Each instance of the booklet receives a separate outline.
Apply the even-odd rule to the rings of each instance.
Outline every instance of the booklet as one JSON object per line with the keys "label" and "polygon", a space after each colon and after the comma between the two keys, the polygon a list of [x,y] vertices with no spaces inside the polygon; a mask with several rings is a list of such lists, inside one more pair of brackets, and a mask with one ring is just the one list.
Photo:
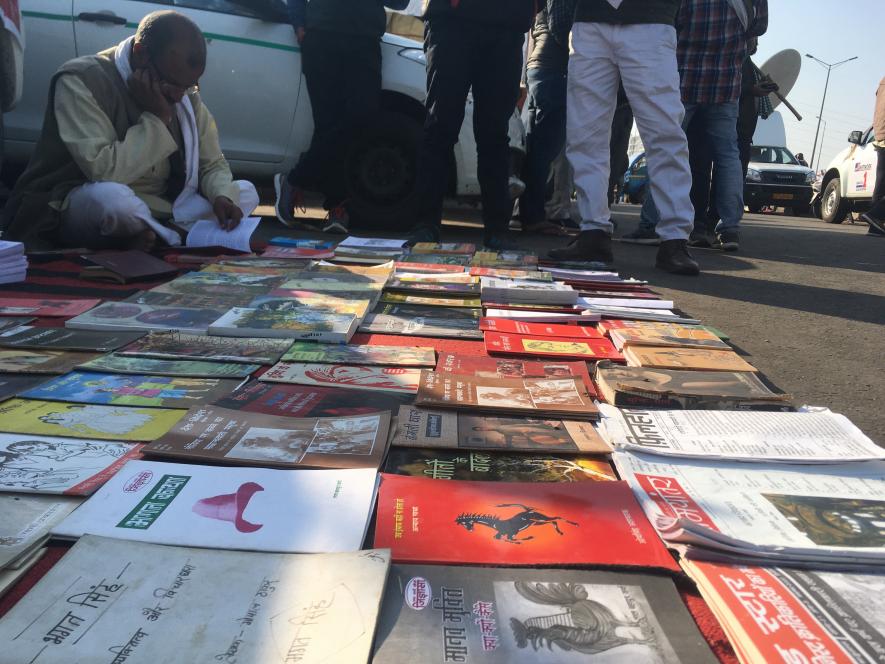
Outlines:
{"label": "booklet", "polygon": [[626,483],[617,481],[514,483],[507,482],[441,481],[425,478],[383,474],[378,499],[375,547],[391,547],[394,561],[405,562],[506,565],[510,566],[573,565],[653,567],[675,572],[678,567],[646,519]]}
{"label": "booklet", "polygon": [[0,347],[26,348],[93,352],[110,352],[129,344],[144,336],[144,332],[107,332],[35,327],[21,329],[11,333],[0,335]]}
{"label": "booklet", "polygon": [[675,348],[659,346],[629,346],[624,349],[624,357],[630,366],[670,369],[679,369],[734,372],[738,371],[755,372],[758,370],[734,352],[729,350],[714,350],[702,348]]}
{"label": "booklet", "polygon": [[21,317],[8,317],[0,316],[0,333],[7,334],[11,334],[27,328],[25,327],[36,320],[33,316]]}
{"label": "booklet", "polygon": [[115,474],[126,461],[138,457],[140,445],[112,442],[41,436],[30,434],[0,434],[0,491],[12,491],[26,493],[88,495]]}
{"label": "booklet", "polygon": [[790,413],[786,412],[735,412],[711,410],[662,410],[620,409],[604,404],[599,406],[602,417],[600,429],[607,440],[616,448],[667,456],[759,462],[832,463],[885,459],[885,449],[878,446],[845,416],[827,411]]}
{"label": "booklet", "polygon": [[250,308],[233,308],[208,326],[209,333],[215,335],[238,337],[252,336],[274,338],[303,339],[329,343],[347,343],[358,325],[358,318],[352,314],[338,314],[303,308],[292,311]]}
{"label": "booklet", "polygon": [[369,414],[384,410],[394,414],[401,405],[412,403],[414,395],[391,392],[370,391],[361,389],[345,390],[334,387],[319,387],[261,382],[256,380],[248,383],[216,402],[218,406],[231,409],[292,417],[330,417]]}
{"label": "booklet", "polygon": [[384,390],[412,394],[418,390],[418,385],[422,370],[418,368],[381,367],[358,365],[298,363],[281,362],[268,370],[259,377],[259,381],[290,383],[306,385],[331,385],[342,388],[355,389]]}
{"label": "booklet", "polygon": [[485,332],[485,346],[489,354],[533,355],[551,357],[559,357],[565,359],[577,359],[586,361],[604,359],[622,360],[623,356],[618,352],[608,340],[604,339],[536,337]]}
{"label": "booklet", "polygon": [[482,301],[487,302],[520,303],[532,304],[536,303],[573,305],[578,301],[579,293],[570,286],[557,282],[549,282],[488,277],[481,277],[481,285]]}
{"label": "booklet", "polygon": [[226,230],[221,227],[216,219],[207,219],[197,220],[189,230],[186,241],[186,246],[190,248],[203,247],[222,247],[246,253],[251,252],[250,241],[251,237],[261,221],[260,217],[244,217],[234,230]]}
{"label": "booklet", "polygon": [[[417,295],[436,295],[440,297],[453,296],[463,297],[480,295],[480,288],[479,284],[464,280],[456,282],[446,282],[438,279],[430,280],[418,280],[411,278],[406,279],[399,276],[390,281],[385,287],[386,291],[390,293],[396,292]],[[404,300],[398,300],[382,298],[382,301],[399,302]],[[464,276],[470,278],[469,274]]]}
{"label": "booklet", "polygon": [[413,664],[417,653],[423,661],[470,662],[493,664],[588,662],[679,664],[713,664],[717,662],[670,579],[660,576],[592,570],[490,568],[443,566],[393,565],[391,569],[378,630],[383,637],[376,640],[373,664]]}
{"label": "booklet", "polygon": [[144,544],[87,535],[13,608],[0,625],[0,634],[8,661],[65,664],[105,661],[118,663],[173,662],[322,662],[330,664],[368,664],[389,565],[389,552],[373,550],[342,554],[310,555],[248,553]]}
{"label": "booklet", "polygon": [[495,412],[508,414],[561,416],[573,419],[597,419],[598,411],[593,401],[593,397],[578,378],[488,378],[424,370],[421,374],[415,405],[430,408],[458,408],[464,410]]}
{"label": "booklet", "polygon": [[276,470],[261,468],[233,468],[148,461],[130,461],[75,512],[53,529],[54,536],[75,539],[87,533],[144,542],[213,548],[292,553],[327,553],[359,550],[363,541],[374,502],[377,473],[371,469],[325,470]]}
{"label": "booklet", "polygon": [[283,339],[247,338],[234,338],[194,335],[175,332],[154,332],[130,344],[117,352],[117,356],[143,357],[167,360],[197,360],[219,362],[264,364],[274,364],[289,349],[291,342]]}
{"label": "booklet", "polygon": [[383,303],[410,305],[419,306],[440,307],[479,308],[482,306],[479,298],[475,297],[444,297],[442,294],[438,295],[416,295],[398,292],[390,292],[385,290],[380,300]]}
{"label": "booklet", "polygon": [[[441,313],[435,317],[396,315],[391,315],[376,313],[368,314],[357,329],[362,333],[418,336],[437,338],[483,339],[483,333],[478,329],[476,320],[457,318],[450,318],[445,316],[449,311],[438,308]],[[480,309],[464,309],[468,311],[474,311],[478,313]]]}
{"label": "booklet", "polygon": [[101,299],[73,299],[10,297],[0,297],[0,316],[69,317],[79,315],[100,304]]}
{"label": "booklet", "polygon": [[436,371],[487,377],[515,378],[520,377],[553,377],[557,378],[572,377],[581,378],[591,395],[595,395],[595,388],[590,378],[586,362],[555,360],[525,360],[517,358],[498,358],[476,355],[465,355],[441,352],[437,363]]}
{"label": "booklet", "polygon": [[282,362],[364,365],[378,365],[426,367],[436,366],[436,354],[434,349],[429,347],[416,347],[361,345],[337,345],[295,341],[282,357]]}
{"label": "booklet", "polygon": [[153,330],[179,330],[199,334],[206,334],[208,327],[222,315],[223,311],[212,309],[201,309],[184,307],[143,305],[127,302],[108,302],[65,322],[65,326],[70,329],[109,331],[131,330],[145,332]]}
{"label": "booklet", "polygon": [[313,313],[334,314],[350,314],[360,319],[364,317],[373,303],[371,299],[348,299],[311,292],[294,291],[284,296],[262,295],[254,298],[246,305],[250,308],[294,315],[303,315],[307,321]]}
{"label": "booklet", "polygon": [[217,272],[204,270],[197,272],[191,272],[176,279],[151,289],[156,292],[202,295],[226,294],[232,291],[249,292],[254,296],[265,293],[277,287],[285,277],[274,274],[269,274],[263,271],[257,271],[243,273],[237,272]]}
{"label": "booklet", "polygon": [[32,435],[42,435],[107,440],[142,442],[154,440],[170,429],[184,414],[185,410],[65,403],[20,399],[16,398],[0,403],[0,431]]}
{"label": "booklet", "polygon": [[7,374],[65,374],[85,362],[101,357],[101,353],[94,353],[31,349],[21,348],[0,348],[0,373]]}
{"label": "booklet", "polygon": [[231,290],[220,293],[199,293],[187,294],[159,292],[155,290],[138,292],[123,301],[125,302],[143,305],[159,306],[182,307],[205,309],[210,309],[223,312],[234,306],[246,306],[254,296],[254,292],[248,291],[244,292]]}
{"label": "booklet", "polygon": [[480,322],[480,330],[513,335],[521,335],[539,337],[564,337],[570,339],[602,339],[603,335],[593,326],[587,325],[540,323],[534,323],[495,318],[482,318]]}
{"label": "booklet", "polygon": [[[136,281],[153,280],[177,274],[178,268],[174,265],[143,251],[137,250],[124,250],[120,251],[102,251],[85,255],[81,258],[96,265],[84,267],[79,277],[87,279],[100,279],[114,281],[124,284]],[[159,228],[155,228],[159,235],[169,234],[170,238],[178,240],[177,235],[170,229],[158,224]],[[154,226],[152,222],[148,225]]]}
{"label": "booklet", "polygon": [[190,462],[246,466],[260,466],[286,468],[379,468],[387,448],[390,412],[335,418],[297,418],[266,415],[208,406],[191,409],[170,431],[143,449],[144,456]]}
{"label": "booklet", "polygon": [[396,431],[392,442],[393,446],[422,448],[520,452],[607,454],[613,450],[604,440],[590,422],[482,416],[461,412],[427,410],[409,405],[402,405],[399,409],[396,419]]}
{"label": "booklet", "polygon": [[0,374],[0,402],[11,398],[23,392],[39,385],[47,380],[47,376],[35,375],[7,374]]}
{"label": "booklet", "polygon": [[173,408],[189,408],[196,405],[211,402],[228,394],[242,382],[235,379],[196,378],[181,378],[162,376],[109,374],[75,371],[66,375],[51,379],[40,386],[22,393],[23,398],[66,402]]}
{"label": "booklet", "polygon": [[0,498],[0,569],[17,566],[30,556],[35,549],[43,545],[48,537],[50,530],[81,504],[83,499],[71,496],[32,495],[9,493],[1,493]]}
{"label": "booklet", "polygon": [[477,248],[475,244],[471,243],[460,243],[418,242],[413,245],[411,249],[411,254],[464,254],[471,255],[475,253]]}
{"label": "booklet", "polygon": [[649,346],[687,348],[704,348],[724,350],[732,350],[730,346],[710,331],[701,327],[674,326],[668,331],[643,328],[625,328],[612,330],[609,335],[615,347],[621,350],[629,346]]}
{"label": "booklet", "polygon": [[79,365],[80,370],[96,372],[190,377],[245,378],[262,367],[256,364],[229,363],[193,360],[168,360],[128,356],[111,353],[90,360]]}
{"label": "booklet", "polygon": [[402,448],[390,449],[383,472],[394,474],[444,480],[499,481],[510,482],[555,482],[614,481],[618,479],[609,463],[605,460],[582,457],[548,456],[539,456],[531,454],[514,454]]}

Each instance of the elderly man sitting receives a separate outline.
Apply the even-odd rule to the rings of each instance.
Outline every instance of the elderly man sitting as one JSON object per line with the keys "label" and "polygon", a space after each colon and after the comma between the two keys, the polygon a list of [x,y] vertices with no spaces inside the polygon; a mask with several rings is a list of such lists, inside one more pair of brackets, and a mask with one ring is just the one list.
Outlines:
{"label": "elderly man sitting", "polygon": [[250,182],[235,181],[220,148],[216,123],[201,101],[196,87],[206,65],[206,43],[198,27],[188,18],[173,11],[160,11],[144,17],[135,34],[112,49],[66,62],[51,79],[48,105],[39,143],[4,212],[3,239],[24,241],[29,251],[66,247],[150,249],[158,240],[170,245],[179,245],[195,220],[215,217],[223,228],[232,229],[258,205],[258,195]]}

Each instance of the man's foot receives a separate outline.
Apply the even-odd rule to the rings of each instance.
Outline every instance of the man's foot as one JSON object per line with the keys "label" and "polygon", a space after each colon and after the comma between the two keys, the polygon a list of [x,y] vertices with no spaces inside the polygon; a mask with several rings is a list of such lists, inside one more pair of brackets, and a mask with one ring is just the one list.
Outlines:
{"label": "man's foot", "polygon": [[296,208],[300,209],[302,212],[306,211],[304,204],[303,194],[300,189],[295,188],[289,183],[287,175],[282,173],[278,173],[274,175],[274,186],[276,195],[275,208],[275,212],[278,219],[285,225],[290,228],[298,225],[298,221],[295,217],[294,212]]}
{"label": "man's foot", "polygon": [[720,249],[727,252],[737,251],[739,248],[739,232],[736,230],[725,230],[716,234],[716,238],[713,244],[713,248]]}
{"label": "man's foot", "polygon": [[407,240],[407,245],[411,247],[419,243],[438,243],[440,239],[440,231],[438,226],[433,226],[425,224],[418,225]]}
{"label": "man's foot", "polygon": [[[885,219],[878,218],[874,217],[867,212],[860,214],[860,219],[868,224],[869,224],[872,234],[885,234]],[[878,230],[878,233],[874,232]]]}
{"label": "man's foot", "polygon": [[699,274],[699,268],[698,264],[689,253],[686,240],[667,240],[661,242],[657,253],[656,264],[657,268],[674,274],[691,276],[695,276]]}
{"label": "man's foot", "polygon": [[516,249],[515,245],[508,241],[504,235],[500,234],[487,234],[484,239],[483,244],[484,248],[488,250],[498,252],[512,250]]}
{"label": "man's foot", "polygon": [[345,234],[349,233],[349,214],[344,203],[342,203],[331,208],[328,213],[326,218],[323,223],[321,229],[325,233],[330,233]]}
{"label": "man's foot", "polygon": [[157,235],[152,229],[145,229],[136,235],[129,238],[124,247],[129,250],[138,250],[146,252],[150,251],[156,246],[157,240]]}
{"label": "man's foot", "polygon": [[640,228],[633,232],[622,236],[618,238],[621,242],[645,245],[656,246],[661,244],[661,239],[654,230],[641,228]]}
{"label": "man's foot", "polygon": [[688,246],[696,248],[712,248],[713,244],[713,241],[709,234],[703,231],[693,230],[690,235],[688,241]]}
{"label": "man's foot", "polygon": [[[544,220],[535,223],[521,222],[521,228],[522,232],[546,235],[565,235],[565,229],[561,224],[551,221]],[[511,230],[513,229],[511,224]]]}
{"label": "man's foot", "polygon": [[593,262],[607,264],[613,263],[613,256],[611,244],[611,235],[602,230],[587,230],[579,233],[566,247],[549,251],[547,256],[553,260],[560,261]]}

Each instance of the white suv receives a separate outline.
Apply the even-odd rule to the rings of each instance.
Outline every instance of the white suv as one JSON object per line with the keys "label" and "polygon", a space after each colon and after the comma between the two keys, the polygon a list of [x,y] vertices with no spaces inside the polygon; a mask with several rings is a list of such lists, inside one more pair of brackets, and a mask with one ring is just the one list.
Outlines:
{"label": "white suv", "polygon": [[815,206],[815,210],[825,222],[837,224],[842,223],[850,213],[855,211],[862,212],[870,207],[875,181],[877,155],[873,143],[875,139],[873,128],[864,131],[852,131],[848,138],[849,146],[839,153],[828,166],[821,181],[821,197],[820,204]]}
{"label": "white suv", "polygon": [[[202,97],[216,118],[225,155],[238,175],[263,178],[291,168],[310,142],[313,129],[310,104],[301,73],[301,55],[282,0],[164,0],[157,2],[132,0],[20,0],[29,49],[24,52],[24,94],[16,109],[5,116],[5,150],[10,161],[26,161],[35,146],[42,126],[48,83],[55,70],[68,59],[105,50],[133,34],[138,22],[151,11],[173,8],[191,17],[203,30],[208,42],[208,67],[200,83]],[[349,197],[355,216],[366,222],[389,227],[413,223],[415,167],[422,134],[426,78],[422,46],[418,42],[387,34],[382,39],[382,111],[372,130],[361,136],[350,155],[347,173]],[[472,128],[472,102],[468,102],[464,124],[452,158],[450,194],[462,197],[478,196],[476,149]],[[524,151],[524,132],[516,110],[510,124],[510,144],[517,162]]]}

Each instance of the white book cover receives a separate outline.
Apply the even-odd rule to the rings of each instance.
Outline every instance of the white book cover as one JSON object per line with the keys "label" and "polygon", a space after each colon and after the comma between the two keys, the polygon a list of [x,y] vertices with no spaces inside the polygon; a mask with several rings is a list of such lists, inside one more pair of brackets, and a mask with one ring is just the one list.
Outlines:
{"label": "white book cover", "polygon": [[674,304],[673,300],[667,300],[639,298],[579,297],[577,304],[585,306],[594,306],[636,308],[647,310],[666,309],[668,310],[673,308]]}
{"label": "white book cover", "polygon": [[1,493],[0,498],[0,569],[9,566],[44,542],[50,531],[54,527],[72,512],[84,499],[75,497]]}
{"label": "white book cover", "polygon": [[5,617],[0,626],[4,662],[51,664],[204,664],[212,662],[251,664],[365,664],[369,658],[390,561],[389,549],[333,554],[303,555],[236,552],[141,544],[86,535]]}
{"label": "white book cover", "polygon": [[885,449],[878,446],[843,415],[830,412],[799,412],[621,409],[600,403],[601,430],[608,442],[614,447],[665,456],[722,459],[751,462],[832,463],[885,459]]}
{"label": "white book cover", "polygon": [[513,309],[504,309],[486,308],[485,317],[490,318],[498,318],[512,320],[521,322],[552,323],[562,323],[572,321],[592,322],[600,320],[600,316],[586,312],[566,313],[535,311],[524,311]]}
{"label": "white book cover", "polygon": [[24,255],[24,246],[22,242],[0,240],[0,259],[7,259]]}
{"label": "white book cover", "polygon": [[401,239],[371,238],[353,236],[349,236],[338,244],[338,248],[353,249],[357,248],[362,249],[385,250],[400,250],[405,246],[406,241]]}
{"label": "white book cover", "polygon": [[214,219],[205,219],[196,221],[187,235],[186,246],[191,248],[219,246],[247,253],[251,252],[250,241],[251,237],[261,221],[260,217],[244,217],[235,229],[229,231],[220,227],[218,221]]}
{"label": "white book cover", "polygon": [[316,553],[354,551],[361,547],[374,504],[377,473],[371,469],[345,470],[278,470],[255,468],[235,468],[142,461],[131,461],[66,520],[52,530],[55,536],[76,539],[87,533],[153,543],[228,549],[290,553]]}
{"label": "white book cover", "polygon": [[138,456],[140,445],[126,443],[21,434],[0,434],[0,491],[12,491],[25,493],[89,495],[110,478],[130,459]]}
{"label": "white book cover", "polygon": [[272,367],[259,377],[260,381],[276,382],[306,385],[389,391],[413,394],[417,392],[420,381],[421,368],[413,368],[355,365],[281,362]]}

